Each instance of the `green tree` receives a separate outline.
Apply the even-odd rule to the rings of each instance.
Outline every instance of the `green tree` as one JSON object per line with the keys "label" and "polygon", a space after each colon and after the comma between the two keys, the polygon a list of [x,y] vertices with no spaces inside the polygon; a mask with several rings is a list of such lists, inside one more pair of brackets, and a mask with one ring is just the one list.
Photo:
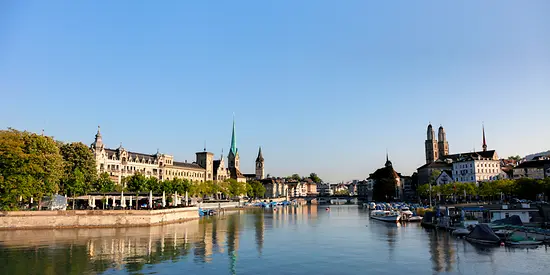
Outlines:
{"label": "green tree", "polygon": [[37,198],[40,202],[43,196],[58,192],[59,188],[59,182],[63,173],[63,160],[56,143],[51,137],[43,136],[27,132],[22,132],[12,129],[0,131],[0,207],[3,209],[17,209],[20,196],[27,201],[32,197]]}
{"label": "green tree", "polygon": [[246,193],[246,183],[236,181],[235,179],[229,179],[228,182],[229,183],[228,188],[229,193],[232,197],[236,197]]}
{"label": "green tree", "polygon": [[424,184],[417,187],[417,194],[422,197],[425,198],[429,197],[430,184]]}
{"label": "green tree", "polygon": [[321,178],[318,177],[316,173],[310,173],[309,177],[312,181],[316,183],[320,183],[322,182]]}
{"label": "green tree", "polygon": [[78,169],[84,178],[84,184],[89,186],[84,189],[90,189],[90,185],[94,183],[97,178],[96,164],[94,155],[87,146],[80,142],[74,142],[72,143],[58,143],[59,148],[63,159],[64,175],[60,183],[60,192],[67,193],[66,186],[69,182],[73,180],[75,172]]}
{"label": "green tree", "polygon": [[65,184],[65,187],[67,195],[73,197],[73,210],[75,206],[76,197],[81,195],[85,195],[91,189],[91,185],[87,183],[86,182],[84,175],[80,170],[79,168],[76,168],[73,173],[73,174],[68,180]]}
{"label": "green tree", "polygon": [[149,183],[147,179],[144,175],[138,173],[124,179],[125,182],[127,187],[128,191],[135,192],[145,192],[150,190],[149,187]]}
{"label": "green tree", "polygon": [[258,181],[252,181],[248,183],[247,184],[247,193],[249,197],[256,198],[263,198],[266,190],[262,183]]}
{"label": "green tree", "polygon": [[518,155],[514,156],[510,156],[509,155],[508,160],[520,161],[522,158]]}
{"label": "green tree", "polygon": [[115,185],[114,181],[111,180],[109,175],[106,171],[97,178],[93,186],[93,190],[104,193],[113,192],[115,191]]}
{"label": "green tree", "polygon": [[290,179],[300,181],[302,179],[299,174],[293,174],[290,178]]}

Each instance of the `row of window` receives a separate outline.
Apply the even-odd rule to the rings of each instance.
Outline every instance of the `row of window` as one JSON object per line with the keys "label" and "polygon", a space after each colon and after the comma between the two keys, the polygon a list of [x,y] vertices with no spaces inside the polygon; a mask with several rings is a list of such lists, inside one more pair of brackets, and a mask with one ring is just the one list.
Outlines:
{"label": "row of window", "polygon": [[[476,167],[500,167],[500,164],[496,163],[476,163]],[[468,166],[468,164],[458,164],[454,166],[457,168],[473,168],[473,164],[471,162]]]}
{"label": "row of window", "polygon": [[[494,173],[492,174],[499,173],[498,170],[499,169],[477,169],[477,172],[475,172],[479,174],[484,173]],[[460,172],[465,171],[465,173],[472,173],[475,171],[472,169],[468,169],[464,170],[460,170]],[[454,170],[456,176],[457,175],[459,174],[459,170]]]}
{"label": "row of window", "polygon": [[[474,176],[466,176],[464,177],[458,177],[457,176],[456,181],[465,182],[474,182]],[[487,180],[491,181],[499,179],[498,178],[498,176],[480,176],[478,179],[478,180],[483,181],[483,180]]]}

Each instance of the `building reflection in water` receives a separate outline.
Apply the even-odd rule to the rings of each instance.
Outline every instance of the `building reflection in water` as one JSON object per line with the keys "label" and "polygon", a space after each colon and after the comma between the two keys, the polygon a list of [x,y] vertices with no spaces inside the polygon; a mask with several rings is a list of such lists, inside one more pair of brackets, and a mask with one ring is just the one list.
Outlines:
{"label": "building reflection in water", "polygon": [[[146,264],[154,264],[166,261],[179,261],[184,260],[191,255],[193,262],[208,263],[212,260],[212,254],[228,252],[230,263],[229,269],[232,274],[236,273],[241,221],[240,213],[228,214],[215,217],[210,217],[178,224],[150,227],[99,229],[28,230],[18,231],[0,231],[0,259],[4,261],[0,268],[0,274],[32,274],[39,270],[44,274],[79,274],[91,272],[100,273],[109,269],[125,269],[131,273],[141,271]],[[263,212],[255,217],[256,242],[260,254],[262,250],[264,239]],[[71,268],[71,272],[67,272],[67,268]]]}
{"label": "building reflection in water", "polygon": [[436,272],[452,272],[456,262],[456,253],[455,249],[452,245],[451,235],[446,232],[442,234],[438,234],[438,232],[434,230],[435,231],[428,232],[429,236],[429,250],[431,257],[432,265],[432,269]]}
{"label": "building reflection in water", "polygon": [[[0,259],[5,260],[0,269],[0,274],[31,274],[38,270],[44,270],[43,274],[65,274],[100,273],[110,269],[126,270],[131,273],[140,272],[146,265],[169,261],[180,261],[191,260],[197,263],[211,263],[214,254],[227,254],[229,259],[229,273],[236,274],[241,228],[245,222],[243,217],[251,218],[250,226],[254,226],[256,249],[260,258],[263,252],[266,227],[273,228],[306,222],[311,222],[317,220],[317,206],[301,206],[299,207],[279,207],[275,212],[271,209],[258,209],[251,215],[243,215],[239,212],[204,218],[183,223],[149,227],[119,228],[85,229],[41,230],[0,231]],[[75,269],[68,273],[67,268]]]}

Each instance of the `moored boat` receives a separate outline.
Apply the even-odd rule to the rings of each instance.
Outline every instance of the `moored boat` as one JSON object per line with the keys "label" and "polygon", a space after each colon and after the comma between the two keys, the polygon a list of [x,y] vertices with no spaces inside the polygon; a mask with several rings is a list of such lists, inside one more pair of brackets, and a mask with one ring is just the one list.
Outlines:
{"label": "moored boat", "polygon": [[381,220],[379,221],[398,223],[401,217],[400,213],[392,211],[378,210],[374,210],[373,212],[372,210],[370,217],[376,220]]}
{"label": "moored boat", "polygon": [[500,244],[501,240],[493,231],[487,224],[477,224],[469,234],[464,237],[468,241],[475,243],[491,245],[495,245]]}

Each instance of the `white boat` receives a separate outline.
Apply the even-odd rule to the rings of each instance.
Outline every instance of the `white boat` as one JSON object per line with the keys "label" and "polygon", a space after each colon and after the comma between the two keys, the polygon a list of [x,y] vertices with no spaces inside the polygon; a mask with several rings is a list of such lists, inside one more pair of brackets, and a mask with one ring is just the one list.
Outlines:
{"label": "white boat", "polygon": [[342,205],[347,203],[347,200],[345,199],[331,199],[330,202],[332,204]]}
{"label": "white boat", "polygon": [[392,211],[378,210],[374,210],[372,211],[371,212],[370,217],[376,220],[381,220],[379,221],[398,223],[401,217],[400,213]]}
{"label": "white boat", "polygon": [[414,216],[414,212],[410,211],[408,207],[403,207],[400,209],[401,217],[401,221],[414,222],[418,222],[422,221],[422,217],[420,216]]}

